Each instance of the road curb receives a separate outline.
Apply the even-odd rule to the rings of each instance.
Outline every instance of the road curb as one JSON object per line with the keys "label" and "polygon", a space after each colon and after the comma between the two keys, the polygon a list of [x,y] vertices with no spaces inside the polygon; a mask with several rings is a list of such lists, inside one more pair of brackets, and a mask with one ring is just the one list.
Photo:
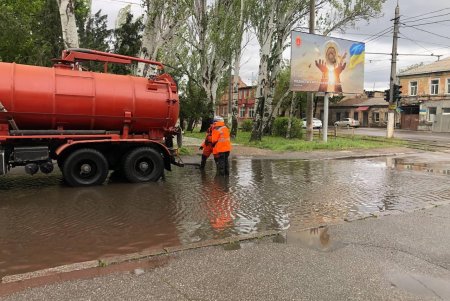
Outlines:
{"label": "road curb", "polygon": [[271,230],[252,234],[247,234],[220,239],[197,242],[184,245],[162,248],[164,249],[154,249],[144,250],[140,252],[101,258],[97,260],[75,263],[44,269],[26,273],[5,276],[1,279],[1,283],[4,284],[24,281],[47,276],[54,276],[59,274],[79,271],[94,268],[99,268],[108,266],[118,264],[150,258],[163,255],[169,255],[180,252],[202,248],[216,246],[269,237],[277,235],[283,231]]}

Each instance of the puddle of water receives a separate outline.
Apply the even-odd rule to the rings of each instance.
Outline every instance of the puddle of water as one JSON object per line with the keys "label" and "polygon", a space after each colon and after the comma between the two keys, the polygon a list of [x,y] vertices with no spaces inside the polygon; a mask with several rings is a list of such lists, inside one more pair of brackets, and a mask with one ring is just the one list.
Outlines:
{"label": "puddle of water", "polygon": [[332,239],[331,238],[328,232],[328,227],[320,227],[316,228],[312,228],[307,230],[299,231],[288,231],[284,233],[280,233],[273,238],[273,242],[277,243],[292,244],[300,245],[300,246],[320,251],[326,252],[334,250],[338,247],[342,245]]}
{"label": "puddle of water", "polygon": [[417,296],[423,297],[436,298],[443,300],[450,300],[450,280],[446,279],[438,278],[420,274],[412,273],[391,273],[388,277],[392,285],[408,292]]}
{"label": "puddle of water", "polygon": [[418,171],[438,174],[445,175],[450,175],[450,165],[448,162],[442,163],[444,162],[435,162],[431,163],[423,162],[418,162],[413,158],[387,158],[386,162],[388,167],[395,169],[399,171],[405,170]]}
{"label": "puddle of water", "polygon": [[[131,184],[114,181],[104,186],[84,188],[71,188],[63,186],[60,173],[50,176],[36,175],[32,177],[20,174],[0,178],[0,276],[31,271],[69,263],[91,260],[106,256],[137,252],[143,249],[160,248],[205,240],[269,230],[298,230],[342,221],[347,217],[355,217],[386,210],[404,210],[420,208],[435,201],[440,202],[450,201],[450,183],[447,176],[393,169],[387,163],[374,160],[318,161],[253,160],[249,159],[231,160],[231,174],[230,178],[216,177],[212,161],[207,167],[207,171],[203,173],[193,168],[177,169],[166,175],[166,179],[157,183]],[[327,234],[321,229],[312,243],[313,247],[324,248],[320,239],[326,241]],[[307,239],[288,234],[288,241]]]}

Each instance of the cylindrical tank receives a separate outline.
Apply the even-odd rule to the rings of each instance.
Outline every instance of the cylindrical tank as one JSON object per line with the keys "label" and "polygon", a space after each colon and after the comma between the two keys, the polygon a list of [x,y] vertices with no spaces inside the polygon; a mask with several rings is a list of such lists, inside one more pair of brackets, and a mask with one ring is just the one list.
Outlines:
{"label": "cylindrical tank", "polygon": [[51,68],[16,64],[12,63],[0,63],[0,101],[13,118],[20,130],[49,130],[61,128],[65,130],[97,130],[120,131],[123,127],[125,116],[129,111],[132,120],[130,133],[148,133],[154,131],[169,131],[175,126],[179,112],[178,94],[175,82],[168,74],[161,75],[154,80],[138,77],[81,71],[59,68]]}

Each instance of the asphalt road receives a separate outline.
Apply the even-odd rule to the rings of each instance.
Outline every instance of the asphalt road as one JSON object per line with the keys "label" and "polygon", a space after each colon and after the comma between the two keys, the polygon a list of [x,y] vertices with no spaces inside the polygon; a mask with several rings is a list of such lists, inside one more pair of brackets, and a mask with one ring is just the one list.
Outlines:
{"label": "asphalt road", "polygon": [[165,266],[136,273],[120,273],[87,280],[76,280],[32,289],[12,295],[3,300],[18,300],[450,300],[450,206],[444,206],[409,213],[362,220],[305,232],[288,232],[286,237],[280,236],[274,241],[268,239],[234,246],[215,247],[183,252],[171,258]]}
{"label": "asphalt road", "polygon": [[[395,129],[394,133],[394,137],[407,140],[414,141],[424,141],[431,142],[446,143],[450,144],[450,133],[436,133],[420,131],[415,131]],[[386,136],[386,128],[355,128],[355,134],[362,135],[382,137]],[[351,133],[352,129],[339,128],[339,131],[343,133]],[[335,128],[330,128],[329,133],[333,133]]]}

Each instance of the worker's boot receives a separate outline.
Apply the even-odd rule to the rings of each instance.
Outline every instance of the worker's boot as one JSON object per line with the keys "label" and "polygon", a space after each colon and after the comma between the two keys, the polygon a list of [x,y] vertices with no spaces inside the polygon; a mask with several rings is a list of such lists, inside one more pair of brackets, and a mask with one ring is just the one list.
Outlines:
{"label": "worker's boot", "polygon": [[204,170],[205,168],[206,163],[207,159],[208,158],[204,155],[202,155],[201,163],[200,166],[200,170]]}

